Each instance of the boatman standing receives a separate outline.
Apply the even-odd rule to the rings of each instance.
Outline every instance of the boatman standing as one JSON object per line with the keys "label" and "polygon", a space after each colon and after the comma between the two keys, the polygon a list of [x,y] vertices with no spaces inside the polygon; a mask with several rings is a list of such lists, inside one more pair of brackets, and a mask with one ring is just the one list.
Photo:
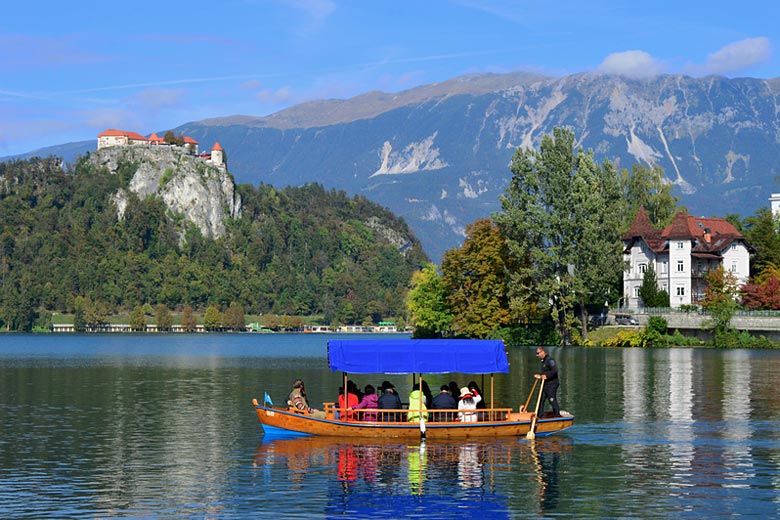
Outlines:
{"label": "boatman standing", "polygon": [[543,398],[541,401],[538,413],[538,417],[544,417],[544,412],[545,400],[549,400],[552,406],[554,417],[560,417],[560,408],[557,399],[557,393],[559,386],[558,368],[556,362],[549,355],[543,347],[537,347],[536,352],[536,356],[541,359],[541,372],[534,375],[535,379],[541,379],[544,381],[543,390]]}

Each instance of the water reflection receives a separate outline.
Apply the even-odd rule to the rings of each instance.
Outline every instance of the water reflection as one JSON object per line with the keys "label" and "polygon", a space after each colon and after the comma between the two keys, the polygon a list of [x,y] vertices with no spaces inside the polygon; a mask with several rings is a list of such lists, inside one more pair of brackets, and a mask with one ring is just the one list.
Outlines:
{"label": "water reflection", "polygon": [[752,411],[751,398],[751,364],[748,352],[741,350],[728,353],[724,358],[724,393],[722,405],[725,424],[723,436],[726,441],[723,452],[723,464],[725,472],[726,487],[735,487],[748,488],[750,480],[755,476],[752,463],[753,455],[750,445],[746,441],[752,437],[752,430],[749,418]]}
{"label": "water reflection", "polygon": [[499,482],[506,483],[519,468],[532,477],[538,512],[554,511],[558,503],[558,466],[562,453],[571,451],[571,442],[564,438],[539,440],[531,442],[512,440],[466,441],[444,441],[410,444],[393,441],[351,441],[322,437],[263,440],[255,452],[253,466],[265,474],[285,466],[291,488],[303,490],[315,474],[321,487],[323,475],[328,482],[326,512],[330,515],[344,517],[398,517],[424,515],[428,518],[448,517],[469,518],[477,515],[489,518],[511,518],[507,495],[498,490]]}

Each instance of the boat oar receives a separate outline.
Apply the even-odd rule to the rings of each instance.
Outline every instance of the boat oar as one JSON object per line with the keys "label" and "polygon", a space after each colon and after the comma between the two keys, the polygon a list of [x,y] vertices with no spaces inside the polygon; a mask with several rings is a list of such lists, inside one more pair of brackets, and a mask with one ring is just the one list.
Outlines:
{"label": "boat oar", "polygon": [[520,412],[524,412],[528,410],[528,406],[529,404],[537,384],[538,384],[539,380],[540,379],[535,379],[531,390],[527,399],[527,400],[524,405],[520,410]]}
{"label": "boat oar", "polygon": [[531,426],[526,436],[527,439],[531,440],[535,439],[535,428],[537,420],[540,405],[542,397],[544,384],[544,380],[543,379],[541,384],[537,400],[536,408],[531,422]]}

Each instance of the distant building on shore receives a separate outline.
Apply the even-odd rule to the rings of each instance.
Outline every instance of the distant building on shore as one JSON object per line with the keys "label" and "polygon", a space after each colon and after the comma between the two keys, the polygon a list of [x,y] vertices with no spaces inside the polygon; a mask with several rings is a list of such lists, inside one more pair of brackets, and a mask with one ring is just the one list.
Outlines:
{"label": "distant building on shore", "polygon": [[[154,132],[147,138],[135,132],[113,129],[108,129],[98,135],[97,150],[113,146],[179,146],[177,145],[168,143]],[[215,142],[210,154],[203,152],[199,154],[199,142],[189,136],[184,136],[182,147],[190,153],[199,157],[203,160],[209,163],[220,167],[225,166],[224,151],[219,142]]]}
{"label": "distant building on shore", "polygon": [[771,211],[773,216],[777,217],[778,214],[780,214],[780,193],[773,193],[769,199],[770,203]]}

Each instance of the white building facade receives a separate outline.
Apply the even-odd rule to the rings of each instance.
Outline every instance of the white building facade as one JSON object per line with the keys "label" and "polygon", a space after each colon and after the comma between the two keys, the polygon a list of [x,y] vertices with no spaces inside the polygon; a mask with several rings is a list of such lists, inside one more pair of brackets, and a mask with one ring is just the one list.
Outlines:
{"label": "white building facade", "polygon": [[709,272],[721,266],[735,275],[740,285],[747,283],[749,275],[751,247],[733,225],[723,219],[695,217],[678,212],[671,224],[662,230],[654,229],[644,209],[640,208],[630,230],[623,237],[626,266],[623,278],[623,306],[630,308],[639,308],[643,306],[639,293],[645,273],[651,264],[655,271],[659,290],[664,290],[669,294],[671,308],[697,303],[703,298],[707,285],[706,278]]}

